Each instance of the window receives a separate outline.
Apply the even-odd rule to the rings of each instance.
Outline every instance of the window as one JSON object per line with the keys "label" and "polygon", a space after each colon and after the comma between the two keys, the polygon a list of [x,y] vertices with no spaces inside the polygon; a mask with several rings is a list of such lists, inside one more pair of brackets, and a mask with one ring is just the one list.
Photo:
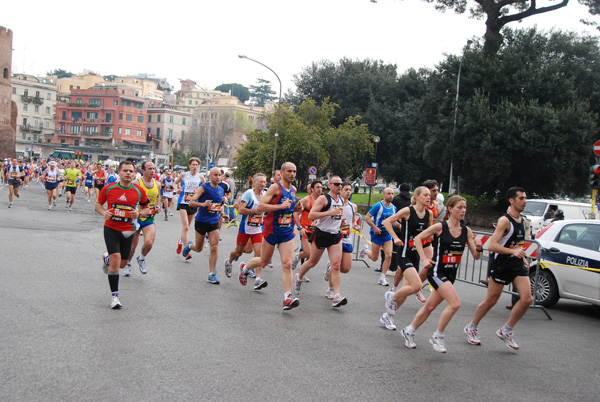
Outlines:
{"label": "window", "polygon": [[70,90],[74,89],[73,88],[73,85],[70,85]]}
{"label": "window", "polygon": [[37,105],[35,105],[34,109],[35,113],[39,113],[39,106]]}
{"label": "window", "polygon": [[123,120],[123,114],[121,113],[119,113],[119,120]]}
{"label": "window", "polygon": [[50,114],[50,107],[46,107],[46,111],[45,112],[46,114]]}
{"label": "window", "polygon": [[96,112],[88,112],[87,115],[87,119],[92,120],[94,120],[98,119],[98,113]]}
{"label": "window", "polygon": [[131,135],[131,130],[130,128],[126,128],[125,131],[125,135]]}
{"label": "window", "polygon": [[557,242],[594,251],[599,251],[600,247],[600,232],[596,225],[586,224],[572,224],[564,227],[559,235]]}
{"label": "window", "polygon": [[137,119],[138,123],[143,123],[143,116],[138,116]]}
{"label": "window", "polygon": [[150,134],[151,133],[151,129],[149,126],[147,129],[147,133]]}
{"label": "window", "polygon": [[122,134],[122,129],[120,126],[118,129],[118,133],[121,134]]}
{"label": "window", "polygon": [[203,112],[201,116],[201,120],[205,121],[207,116],[207,113],[205,112]]}
{"label": "window", "polygon": [[181,133],[181,141],[185,140],[184,139],[184,130],[182,130]]}
{"label": "window", "polygon": [[106,113],[105,120],[107,122],[112,122],[112,114],[110,113]]}
{"label": "window", "polygon": [[160,137],[160,128],[157,128],[156,133],[156,138],[159,139]]}
{"label": "window", "polygon": [[76,139],[74,141],[74,146],[79,146],[79,141],[80,140]]}
{"label": "window", "polygon": [[98,126],[90,126],[86,127],[86,132],[91,135],[96,133],[98,132],[97,127]]}
{"label": "window", "polygon": [[38,91],[36,91],[36,93],[35,97],[38,98],[40,97],[40,92]]}
{"label": "window", "polygon": [[90,98],[89,103],[91,105],[95,105],[100,106],[101,104],[101,100],[96,98]]}
{"label": "window", "polygon": [[186,119],[184,116],[182,119],[182,125],[186,125]]}
{"label": "window", "polygon": [[148,122],[151,122],[152,120],[151,116],[152,117],[149,113],[148,118]]}
{"label": "window", "polygon": [[12,93],[15,94],[17,93],[17,88],[15,87],[12,88]]}
{"label": "window", "polygon": [[63,122],[65,120],[67,120],[66,113],[66,111],[63,111],[62,114],[62,118]]}
{"label": "window", "polygon": [[50,122],[49,121],[45,121],[45,128],[50,128]]}
{"label": "window", "polygon": [[172,115],[170,115],[169,123],[173,123],[174,119],[174,116]]}
{"label": "window", "polygon": [[71,116],[72,120],[76,122],[82,119],[82,112],[71,112]]}
{"label": "window", "polygon": [[72,125],[70,128],[71,133],[76,134],[80,134],[81,132],[81,126],[79,125]]}
{"label": "window", "polygon": [[51,93],[47,93],[47,99],[50,100],[51,100]]}
{"label": "window", "polygon": [[61,138],[60,142],[61,140],[61,144],[65,144],[66,142],[66,140],[62,138]]}
{"label": "window", "polygon": [[189,100],[189,104],[192,105],[192,100]]}
{"label": "window", "polygon": [[126,121],[133,121],[132,115],[130,114],[126,114]]}
{"label": "window", "polygon": [[195,105],[198,105],[198,101],[195,101]]}
{"label": "window", "polygon": [[82,104],[83,102],[82,98],[77,98],[76,101],[77,104]]}
{"label": "window", "polygon": [[4,68],[3,73],[3,78],[7,79],[8,77],[8,68]]}
{"label": "window", "polygon": [[23,111],[27,111],[28,109],[28,104],[23,104]]}
{"label": "window", "polygon": [[169,129],[169,138],[172,138],[173,134],[173,130],[171,129]]}
{"label": "window", "polygon": [[28,89],[24,89],[24,96],[28,96]]}
{"label": "window", "polygon": [[137,136],[140,137],[143,135],[143,130],[137,130]]}
{"label": "window", "polygon": [[27,118],[23,118],[23,124],[21,125],[26,126],[27,126]]}
{"label": "window", "polygon": [[113,105],[117,106],[118,104],[118,99],[114,99],[113,104]]}
{"label": "window", "polygon": [[161,116],[159,113],[157,116],[157,122],[161,122]]}

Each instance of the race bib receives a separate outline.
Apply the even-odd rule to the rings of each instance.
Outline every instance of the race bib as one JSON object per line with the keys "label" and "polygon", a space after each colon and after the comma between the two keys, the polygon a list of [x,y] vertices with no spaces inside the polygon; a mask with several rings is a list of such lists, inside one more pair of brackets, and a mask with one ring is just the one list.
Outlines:
{"label": "race bib", "polygon": [[125,222],[123,223],[131,222],[132,218],[131,213],[132,210],[130,206],[117,205],[110,209],[109,210],[112,214],[111,220],[119,222]]}
{"label": "race bib", "polygon": [[443,263],[446,264],[460,264],[462,256],[462,254],[446,254],[448,255],[443,255],[442,260]]}
{"label": "race bib", "polygon": [[191,192],[188,192],[184,193],[184,201],[189,203],[189,202],[191,199],[194,193],[193,192],[189,193]]}
{"label": "race bib", "polygon": [[207,213],[212,214],[216,214],[220,213],[222,203],[211,203],[207,208]]}
{"label": "race bib", "polygon": [[341,225],[340,230],[344,238],[348,238],[350,234],[350,227],[348,226],[342,226]]}
{"label": "race bib", "polygon": [[261,214],[254,214],[256,215],[252,215],[248,216],[247,225],[250,226],[257,227],[261,227],[263,224],[263,215]]}
{"label": "race bib", "polygon": [[279,215],[277,222],[277,226],[281,228],[288,228],[292,226],[292,220],[293,218],[291,213],[287,214],[283,214]]}
{"label": "race bib", "polygon": [[75,181],[73,180],[67,180],[66,183],[67,186],[75,186]]}
{"label": "race bib", "polygon": [[104,180],[100,179],[98,179],[94,182],[98,185],[100,185],[104,184]]}
{"label": "race bib", "polygon": [[339,207],[334,207],[336,208],[341,212],[340,215],[335,215],[331,217],[335,220],[340,220],[342,219],[343,207],[344,206],[337,206]]}
{"label": "race bib", "polygon": [[56,177],[54,176],[50,177],[48,177],[47,180],[47,182],[54,183],[56,182]]}
{"label": "race bib", "polygon": [[173,192],[173,187],[171,186],[169,186],[165,188],[165,191],[168,192]]}

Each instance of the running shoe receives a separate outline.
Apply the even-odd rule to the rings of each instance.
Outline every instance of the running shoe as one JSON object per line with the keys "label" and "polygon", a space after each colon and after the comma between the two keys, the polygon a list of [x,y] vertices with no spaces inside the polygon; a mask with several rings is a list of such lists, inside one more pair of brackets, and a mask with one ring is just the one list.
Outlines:
{"label": "running shoe", "polygon": [[210,273],[208,277],[207,282],[208,282],[212,284],[220,284],[220,282],[217,278],[216,276],[216,272],[214,273]]}
{"label": "running shoe", "polygon": [[347,304],[347,299],[338,294],[338,295],[335,296],[332,302],[332,307],[336,308]]}
{"label": "running shoe", "polygon": [[418,291],[415,295],[416,298],[419,302],[424,303],[426,302],[426,300],[422,292],[423,291]]}
{"label": "running shoe", "polygon": [[173,216],[173,213],[171,212],[168,214],[171,216]]}
{"label": "running shoe", "polygon": [[231,278],[232,276],[232,263],[228,261],[230,260],[228,259],[226,259],[224,263],[225,263],[225,269],[224,271],[227,278]]}
{"label": "running shoe", "polygon": [[362,259],[364,258],[369,248],[370,247],[366,244],[360,252],[359,254],[359,258]]}
{"label": "running shoe", "polygon": [[513,335],[514,337],[513,331],[507,331],[509,332],[504,331],[503,327],[500,327],[496,332],[496,334],[500,339],[504,341],[505,345],[509,348],[513,350],[517,350],[520,348],[519,347],[514,340]]}
{"label": "running shoe", "polygon": [[180,241],[179,239],[178,244],[176,251],[177,254],[181,254],[183,248],[183,244],[181,240]]}
{"label": "running shoe", "polygon": [[70,206],[68,209],[68,212],[72,212],[72,208]]}
{"label": "running shoe", "polygon": [[111,309],[119,309],[123,306],[122,305],[120,302],[119,297],[118,295],[114,295],[113,297],[112,295],[111,305]]}
{"label": "running shoe", "polygon": [[244,268],[246,265],[245,263],[241,262],[240,263],[240,273],[238,277],[238,278],[240,282],[243,286],[246,286],[247,282],[247,274],[244,273]]}
{"label": "running shoe", "polygon": [[299,275],[297,272],[294,276],[294,279],[293,290],[296,295],[299,295],[301,288],[302,280],[299,279]]}
{"label": "running shoe", "polygon": [[88,197],[87,202],[90,203],[91,203],[91,201]]}
{"label": "running shoe", "polygon": [[131,275],[131,264],[129,263],[128,262],[124,268],[123,267],[122,275],[127,277]]}
{"label": "running shoe", "polygon": [[441,353],[446,353],[447,351],[444,341],[444,336],[436,336],[432,335],[429,340],[430,344],[432,345],[434,350]]}
{"label": "running shoe", "polygon": [[51,210],[52,208],[52,207],[50,204],[48,207],[48,210]]}
{"label": "running shoe", "polygon": [[395,315],[396,307],[397,305],[395,300],[394,299],[394,293],[390,292],[386,292],[385,295],[385,305],[386,311],[388,315],[393,316]]}
{"label": "running shoe", "polygon": [[414,333],[410,334],[406,331],[406,327],[401,330],[401,336],[404,338],[406,347],[411,349],[416,348],[416,345],[414,341]]}
{"label": "running shoe", "polygon": [[248,276],[252,278],[256,278],[256,273],[255,268],[253,268],[248,271]]}
{"label": "running shoe", "polygon": [[328,261],[327,266],[325,273],[324,278],[325,281],[329,281],[330,276],[330,272],[331,268],[330,261]]}
{"label": "running shoe", "polygon": [[183,257],[187,260],[191,258],[190,252],[191,250],[190,246],[193,242],[190,241],[183,249],[181,253]]}
{"label": "running shoe", "polygon": [[305,275],[302,281],[307,283],[310,282],[310,279]]}
{"label": "running shoe", "polygon": [[328,288],[328,289],[325,296],[329,299],[333,299],[334,297],[334,292],[333,288]]}
{"label": "running shoe", "polygon": [[386,329],[395,331],[397,329],[393,321],[391,316],[389,316],[385,311],[380,319],[380,323],[385,326]]}
{"label": "running shoe", "polygon": [[273,267],[272,260],[265,266],[272,269]]}
{"label": "running shoe", "polygon": [[146,274],[147,272],[147,266],[144,258],[140,255],[137,257],[137,261],[139,266],[140,271],[142,274]]}
{"label": "running shoe", "polygon": [[168,221],[168,217],[165,217],[164,220],[167,221]]}
{"label": "running shoe", "polygon": [[9,203],[8,208],[12,208],[13,204],[14,203]]}
{"label": "running shoe", "polygon": [[290,296],[283,301],[283,310],[290,310],[294,308],[299,306],[300,302],[300,300],[291,296]]}
{"label": "running shoe", "polygon": [[481,345],[481,342],[478,336],[477,328],[472,328],[469,323],[464,329],[464,331],[467,336],[468,343],[474,345]]}
{"label": "running shoe", "polygon": [[385,286],[389,286],[389,284],[386,279],[384,275],[380,275],[380,277],[378,283],[380,285]]}
{"label": "running shoe", "polygon": [[267,281],[263,279],[258,279],[255,281],[254,290],[257,291],[267,287],[268,285]]}
{"label": "running shoe", "polygon": [[109,262],[109,255],[107,251],[104,251],[102,255],[102,269],[105,274],[108,274]]}
{"label": "running shoe", "polygon": [[300,261],[298,252],[297,254],[295,254],[293,259],[292,266],[292,270],[295,270],[297,267],[299,261]]}

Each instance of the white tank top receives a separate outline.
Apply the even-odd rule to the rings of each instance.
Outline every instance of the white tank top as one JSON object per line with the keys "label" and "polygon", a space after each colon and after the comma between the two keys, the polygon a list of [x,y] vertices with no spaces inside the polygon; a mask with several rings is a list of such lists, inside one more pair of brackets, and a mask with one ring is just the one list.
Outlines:
{"label": "white tank top", "polygon": [[[341,214],[336,216],[326,216],[319,219],[316,226],[320,230],[331,234],[335,234],[340,232],[340,227],[342,220]],[[330,209],[334,208],[338,208],[343,210],[343,200],[338,194],[338,201],[334,200],[329,194],[324,195],[331,201]],[[328,210],[323,210],[320,212],[324,212]]]}
{"label": "white tank top", "polygon": [[342,225],[340,229],[342,233],[342,243],[353,244],[353,235],[352,231],[354,214],[354,209],[351,203],[349,201],[348,204],[344,206],[342,218],[343,223],[345,218],[345,225]]}

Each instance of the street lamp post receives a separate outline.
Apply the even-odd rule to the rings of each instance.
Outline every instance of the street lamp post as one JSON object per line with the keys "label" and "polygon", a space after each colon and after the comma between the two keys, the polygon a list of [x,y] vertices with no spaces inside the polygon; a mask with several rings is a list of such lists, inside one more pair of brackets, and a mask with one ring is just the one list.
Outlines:
{"label": "street lamp post", "polygon": [[205,92],[208,97],[210,102],[209,113],[209,124],[208,131],[207,152],[206,158],[207,160],[207,164],[206,167],[208,173],[210,170],[209,166],[210,162],[210,143],[211,135],[212,117],[213,111],[212,98],[206,89],[202,88],[197,85],[195,85],[196,88],[201,90]]}
{"label": "street lamp post", "polygon": [[453,191],[452,185],[453,173],[454,144],[457,123],[458,105],[460,85],[460,81],[463,61],[465,52],[473,41],[468,40],[466,45],[464,49],[463,48],[463,53],[460,59],[457,80],[457,85],[455,103],[455,107],[453,125],[453,130],[451,134],[450,143],[451,160],[450,169],[450,173],[448,191],[448,195],[451,195]]}
{"label": "street lamp post", "polygon": [[279,82],[279,102],[277,108],[276,133],[275,131],[274,146],[273,157],[272,172],[276,171],[275,170],[276,159],[277,147],[278,136],[279,126],[279,120],[281,103],[282,89],[282,85],[281,81],[279,77],[275,71],[266,65],[258,61],[243,55],[237,56],[241,59],[246,59],[254,62],[261,65],[266,68],[270,70],[277,78]]}

